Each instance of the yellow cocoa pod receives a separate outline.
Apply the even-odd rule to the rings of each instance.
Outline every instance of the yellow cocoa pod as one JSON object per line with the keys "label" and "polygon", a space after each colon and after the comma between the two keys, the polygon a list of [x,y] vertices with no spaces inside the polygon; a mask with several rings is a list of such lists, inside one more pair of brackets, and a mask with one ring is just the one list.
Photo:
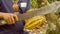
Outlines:
{"label": "yellow cocoa pod", "polygon": [[38,25],[40,25],[46,22],[46,20],[45,16],[36,16],[31,18],[27,20],[26,19],[26,23],[24,28],[27,29],[33,29]]}

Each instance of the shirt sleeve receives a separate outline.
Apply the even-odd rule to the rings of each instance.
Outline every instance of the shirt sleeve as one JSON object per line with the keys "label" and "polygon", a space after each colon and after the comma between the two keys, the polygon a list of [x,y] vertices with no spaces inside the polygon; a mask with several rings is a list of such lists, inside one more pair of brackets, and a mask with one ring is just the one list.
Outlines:
{"label": "shirt sleeve", "polygon": [[0,12],[12,13],[14,12],[12,6],[12,1],[10,0],[0,0]]}
{"label": "shirt sleeve", "polygon": [[27,0],[27,4],[26,11],[30,9],[30,0]]}
{"label": "shirt sleeve", "polygon": [[6,11],[3,4],[2,5],[2,1],[0,0],[0,12],[5,12]]}
{"label": "shirt sleeve", "polygon": [[1,10],[1,0],[0,1],[0,12]]}

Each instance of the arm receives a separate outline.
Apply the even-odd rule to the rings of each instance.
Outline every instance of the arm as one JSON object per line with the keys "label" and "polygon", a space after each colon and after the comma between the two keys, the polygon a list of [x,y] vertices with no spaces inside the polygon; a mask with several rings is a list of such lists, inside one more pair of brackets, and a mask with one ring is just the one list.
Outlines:
{"label": "arm", "polygon": [[[14,24],[18,19],[18,17],[14,14],[10,13],[6,13],[7,11],[5,7],[6,3],[3,3],[4,0],[0,0],[0,19],[4,19],[7,23],[8,24]],[[8,4],[7,3],[7,5],[8,5]],[[11,11],[10,10],[10,12],[11,12]]]}
{"label": "arm", "polygon": [[2,18],[2,13],[0,11],[0,18]]}

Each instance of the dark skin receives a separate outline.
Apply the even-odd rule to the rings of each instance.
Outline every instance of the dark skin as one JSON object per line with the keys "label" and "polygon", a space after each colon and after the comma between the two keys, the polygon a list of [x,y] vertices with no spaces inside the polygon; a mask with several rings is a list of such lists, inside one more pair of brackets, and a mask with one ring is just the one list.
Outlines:
{"label": "dark skin", "polygon": [[[8,24],[14,24],[17,20],[18,22],[18,18],[17,15],[10,13],[1,13],[0,11],[0,18],[3,18],[7,23]],[[13,7],[14,11],[18,11],[18,9],[19,9],[17,4],[15,4],[11,7]]]}

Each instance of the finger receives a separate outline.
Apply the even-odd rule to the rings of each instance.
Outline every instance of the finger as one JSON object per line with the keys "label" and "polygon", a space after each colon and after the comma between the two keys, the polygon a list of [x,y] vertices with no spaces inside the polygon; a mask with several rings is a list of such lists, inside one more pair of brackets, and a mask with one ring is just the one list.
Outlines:
{"label": "finger", "polygon": [[10,23],[8,17],[6,20],[7,24],[9,24]]}
{"label": "finger", "polygon": [[18,17],[15,15],[13,16],[16,21],[18,21]]}
{"label": "finger", "polygon": [[12,21],[10,15],[8,18],[9,23],[8,21],[8,24],[12,24]]}
{"label": "finger", "polygon": [[15,21],[13,17],[12,15],[11,20],[14,25]]}
{"label": "finger", "polygon": [[7,24],[8,23],[6,18],[4,18],[5,24]]}

